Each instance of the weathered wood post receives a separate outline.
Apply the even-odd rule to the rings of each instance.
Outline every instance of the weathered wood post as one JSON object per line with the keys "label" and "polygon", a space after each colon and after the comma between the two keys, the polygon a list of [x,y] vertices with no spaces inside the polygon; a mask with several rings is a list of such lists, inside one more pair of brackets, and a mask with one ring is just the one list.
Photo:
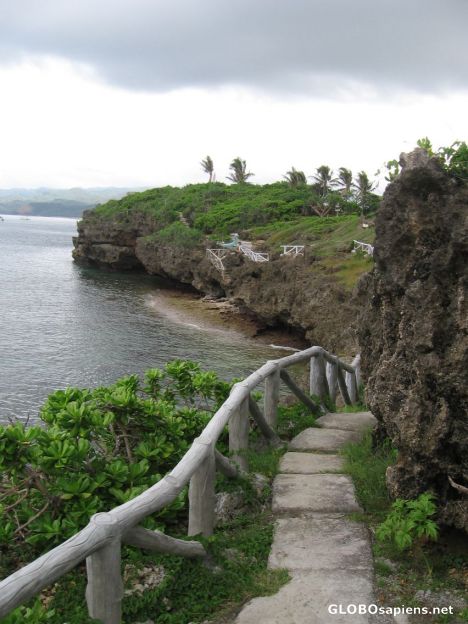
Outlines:
{"label": "weathered wood post", "polygon": [[105,624],[121,624],[121,603],[123,595],[123,585],[121,573],[121,545],[118,522],[108,513],[98,513],[93,516],[90,522],[99,530],[104,530],[109,537],[108,544],[92,554],[86,559],[88,582],[86,590],[86,600],[90,617],[98,620]]}
{"label": "weathered wood post", "polygon": [[277,367],[274,372],[269,375],[265,380],[265,392],[264,396],[265,410],[265,419],[272,429],[276,430],[278,414],[279,391],[280,387],[280,371]]}
{"label": "weathered wood post", "polygon": [[358,390],[361,383],[361,358],[360,354],[357,354],[352,363],[352,365],[355,371],[356,379],[356,384],[358,388]]}
{"label": "weathered wood post", "polygon": [[328,362],[326,364],[326,374],[329,391],[329,395],[333,403],[335,403],[337,394],[337,364]]}
{"label": "weathered wood post", "polygon": [[352,403],[348,391],[346,384],[345,375],[344,377],[343,371],[340,365],[338,363],[337,368],[337,376],[338,384],[343,399],[346,405],[351,405]]}
{"label": "weathered wood post", "polygon": [[294,381],[285,369],[282,369],[280,373],[280,378],[287,386],[306,407],[314,414],[320,416],[321,414],[321,410],[320,406],[312,401],[310,397],[305,394]]}
{"label": "weathered wood post", "polygon": [[310,360],[310,394],[318,397],[323,400],[329,395],[329,391],[326,374],[325,362],[322,355],[318,354]]}
{"label": "weathered wood post", "polygon": [[351,403],[352,404],[356,403],[358,395],[357,389],[356,378],[355,372],[349,373],[351,372],[346,371],[345,375],[345,379],[346,385]]}
{"label": "weathered wood post", "polygon": [[[206,443],[209,448],[208,454],[190,480],[189,491],[189,517],[188,536],[201,534],[205,536],[211,536],[213,532],[214,524],[215,490],[215,458],[214,447],[212,443]],[[198,443],[204,444],[199,438]]]}
{"label": "weathered wood post", "polygon": [[248,396],[240,405],[236,412],[232,414],[228,424],[229,432],[229,449],[232,454],[232,460],[237,463],[241,470],[248,471],[248,461],[246,456],[242,452],[247,450],[249,439],[249,401]]}

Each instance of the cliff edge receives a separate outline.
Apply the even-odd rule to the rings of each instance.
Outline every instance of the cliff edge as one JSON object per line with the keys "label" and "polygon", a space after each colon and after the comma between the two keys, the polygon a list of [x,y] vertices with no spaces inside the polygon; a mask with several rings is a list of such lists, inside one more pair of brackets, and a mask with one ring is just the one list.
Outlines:
{"label": "cliff edge", "polygon": [[398,450],[398,463],[387,471],[387,482],[393,496],[410,499],[429,489],[436,494],[443,522],[468,530],[468,406],[467,383],[468,357],[468,315],[466,293],[468,278],[468,185],[443,171],[438,161],[418,151],[402,157],[403,172],[386,190],[376,221],[375,266],[372,273],[362,280],[361,289],[366,295],[366,304],[359,328],[363,373],[367,383],[367,398],[372,413],[377,417],[381,434],[389,437]]}

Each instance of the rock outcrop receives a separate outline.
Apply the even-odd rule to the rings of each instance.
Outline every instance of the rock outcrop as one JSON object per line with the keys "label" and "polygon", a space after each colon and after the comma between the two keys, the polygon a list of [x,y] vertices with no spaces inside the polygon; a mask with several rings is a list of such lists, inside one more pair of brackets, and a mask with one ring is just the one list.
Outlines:
{"label": "rock outcrop", "polygon": [[367,381],[367,395],[370,409],[378,419],[380,434],[389,436],[398,450],[397,464],[388,470],[387,481],[393,496],[410,499],[429,489],[437,495],[442,521],[468,531],[468,498],[462,489],[468,487],[468,398],[467,394],[468,348],[467,332],[468,314],[466,295],[468,258],[468,185],[446,174],[434,159],[415,153],[402,158],[403,172],[387,189],[376,220],[375,269],[362,280],[361,289],[368,296],[359,329],[363,374]]}
{"label": "rock outcrop", "polygon": [[143,269],[148,273],[191,286],[201,293],[230,299],[241,310],[267,328],[284,327],[312,342],[338,353],[352,355],[357,349],[355,333],[350,329],[357,316],[357,305],[331,275],[315,265],[314,257],[273,257],[269,263],[255,263],[238,253],[229,254],[224,261],[226,271],[223,276],[206,257],[204,247],[180,247],[160,242],[152,236],[159,226],[148,216],[139,212],[131,213],[125,218],[108,215],[98,215],[89,210],[78,227],[79,236],[74,240],[74,260],[83,265],[118,270]]}

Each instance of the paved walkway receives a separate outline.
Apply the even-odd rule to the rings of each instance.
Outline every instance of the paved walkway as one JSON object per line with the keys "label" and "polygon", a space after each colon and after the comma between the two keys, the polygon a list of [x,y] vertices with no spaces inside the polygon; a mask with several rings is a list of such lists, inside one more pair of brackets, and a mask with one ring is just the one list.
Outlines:
{"label": "paved walkway", "polygon": [[235,624],[361,624],[377,622],[376,616],[330,614],[328,605],[347,605],[370,604],[374,602],[373,581],[373,560],[366,526],[349,520],[347,515],[360,510],[350,476],[341,473],[344,460],[336,453],[345,442],[359,440],[363,430],[375,424],[375,418],[368,412],[328,414],[318,419],[319,428],[306,429],[293,439],[280,464],[280,471],[273,484],[273,511],[277,516],[274,539],[269,560],[269,568],[286,568],[292,579],[273,596],[256,598],[246,604],[235,620]]}

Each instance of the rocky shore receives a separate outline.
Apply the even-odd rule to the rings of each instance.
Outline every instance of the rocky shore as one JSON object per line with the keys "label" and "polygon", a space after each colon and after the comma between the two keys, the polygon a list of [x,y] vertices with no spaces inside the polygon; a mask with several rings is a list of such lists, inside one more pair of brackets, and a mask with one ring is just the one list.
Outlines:
{"label": "rocky shore", "polygon": [[286,330],[306,344],[319,344],[339,354],[354,354],[357,347],[352,326],[357,316],[357,305],[346,290],[338,284],[333,275],[318,265],[312,255],[294,258],[274,256],[267,263],[256,263],[233,251],[224,261],[225,274],[217,270],[207,258],[204,246],[184,248],[155,241],[151,234],[158,230],[158,225],[152,217],[142,212],[131,212],[124,218],[120,215],[103,216],[88,210],[78,225],[78,235],[75,239],[73,257],[81,265],[110,270],[143,270],[152,275],[160,276],[191,287],[197,292],[214,300],[227,301],[264,331],[275,329]]}

